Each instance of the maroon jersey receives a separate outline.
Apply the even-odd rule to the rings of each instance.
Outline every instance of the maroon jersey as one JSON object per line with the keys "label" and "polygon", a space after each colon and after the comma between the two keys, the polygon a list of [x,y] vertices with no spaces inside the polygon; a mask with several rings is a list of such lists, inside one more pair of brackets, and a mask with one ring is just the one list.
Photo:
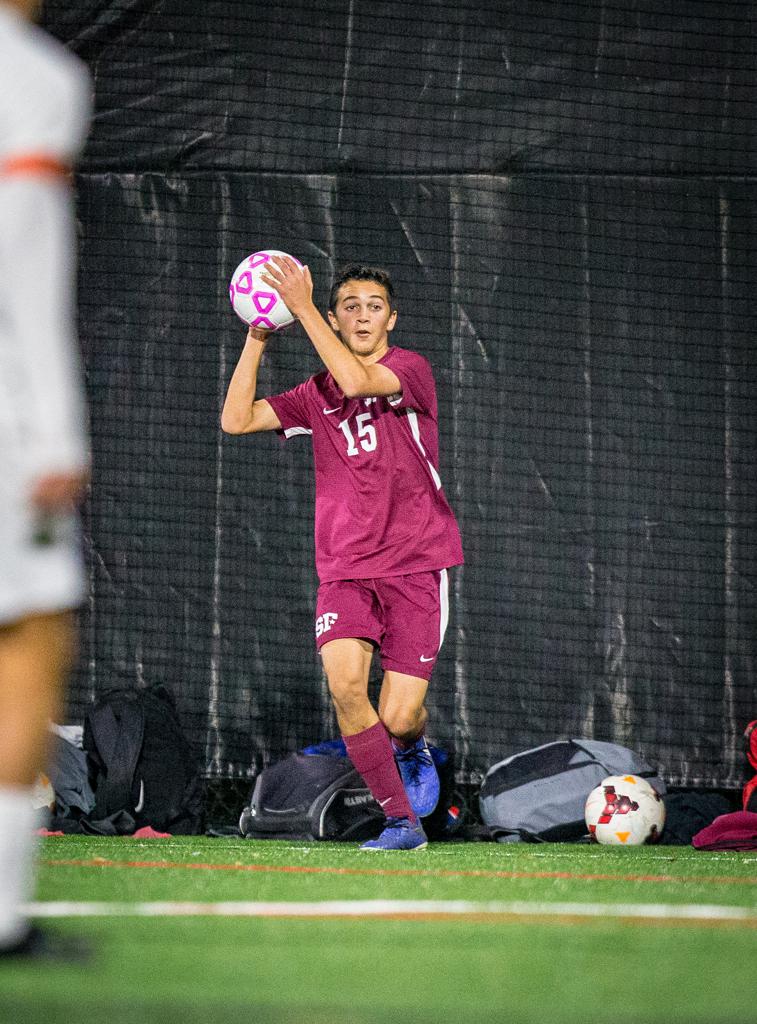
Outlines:
{"label": "maroon jersey", "polygon": [[464,562],[457,522],[446,500],[438,472],[437,401],[433,374],[428,360],[414,352],[392,346],[379,362],[392,370],[401,382],[401,393],[391,397],[347,399],[329,372],[319,373],[293,389],[267,399],[280,421],[285,438],[306,434],[312,436],[316,481],[315,540],[317,572],[322,583],[345,579],[370,579],[443,569]]}

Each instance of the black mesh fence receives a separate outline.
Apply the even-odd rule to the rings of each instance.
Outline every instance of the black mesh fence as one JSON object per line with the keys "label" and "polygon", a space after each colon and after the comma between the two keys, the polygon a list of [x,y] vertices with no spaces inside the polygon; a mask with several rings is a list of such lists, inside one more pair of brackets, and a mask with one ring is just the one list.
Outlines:
{"label": "black mesh fence", "polygon": [[[86,518],[91,585],[70,715],[80,717],[93,696],[112,685],[169,684],[209,779],[245,779],[286,752],[336,734],[313,637],[312,465],[307,439],[282,447],[275,436],[226,437],[219,428],[220,407],[245,333],[228,308],[227,279],[245,254],[267,246],[284,249],[310,265],[322,307],[335,266],[354,258],[388,266],[396,280],[400,320],[393,341],[424,353],[435,367],[440,400],[441,476],[461,526],[467,562],[453,574],[450,629],[430,694],[430,738],[454,753],[460,783],[475,783],[491,763],[518,749],[563,736],[582,735],[634,746],[674,785],[735,787],[743,778],[740,732],[757,711],[755,564],[757,557],[757,326],[755,9],[749,2],[360,3],[356,0],[304,3],[51,0],[45,25],[89,61],[98,88],[95,126],[77,178],[81,232],[80,319],[93,423],[94,477]],[[259,381],[260,395],[283,391],[319,368],[304,333],[297,326],[273,339]]]}

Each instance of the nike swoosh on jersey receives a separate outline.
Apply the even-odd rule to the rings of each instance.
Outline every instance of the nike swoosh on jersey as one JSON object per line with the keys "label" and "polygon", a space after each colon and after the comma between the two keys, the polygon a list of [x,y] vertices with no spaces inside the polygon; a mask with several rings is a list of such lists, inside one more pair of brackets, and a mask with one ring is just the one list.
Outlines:
{"label": "nike swoosh on jersey", "polygon": [[342,407],[341,406],[336,408],[331,409],[323,408],[323,411],[325,415],[329,415],[335,413],[340,412]]}
{"label": "nike swoosh on jersey", "polygon": [[428,657],[420,656],[420,661],[423,662],[429,662],[434,660],[433,657]]}

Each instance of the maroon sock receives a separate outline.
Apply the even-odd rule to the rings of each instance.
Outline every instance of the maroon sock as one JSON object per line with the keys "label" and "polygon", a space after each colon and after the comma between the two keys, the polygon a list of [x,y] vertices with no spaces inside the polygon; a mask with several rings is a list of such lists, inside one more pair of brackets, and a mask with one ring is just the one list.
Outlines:
{"label": "maroon sock", "polygon": [[382,808],[387,817],[416,819],[409,802],[395,762],[390,738],[383,724],[379,721],[373,726],[354,735],[343,737],[350,760],[361,775],[374,798]]}

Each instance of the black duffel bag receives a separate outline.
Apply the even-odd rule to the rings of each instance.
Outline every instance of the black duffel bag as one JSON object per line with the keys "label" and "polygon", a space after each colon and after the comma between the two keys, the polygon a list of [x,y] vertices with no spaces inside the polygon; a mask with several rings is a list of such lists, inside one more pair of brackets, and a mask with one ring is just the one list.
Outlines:
{"label": "black duffel bag", "polygon": [[367,788],[362,778],[347,757],[300,753],[292,754],[262,771],[256,780],[249,805],[242,812],[239,824],[241,835],[254,839],[285,839],[347,841],[361,842],[379,835],[385,823],[384,813]]}

